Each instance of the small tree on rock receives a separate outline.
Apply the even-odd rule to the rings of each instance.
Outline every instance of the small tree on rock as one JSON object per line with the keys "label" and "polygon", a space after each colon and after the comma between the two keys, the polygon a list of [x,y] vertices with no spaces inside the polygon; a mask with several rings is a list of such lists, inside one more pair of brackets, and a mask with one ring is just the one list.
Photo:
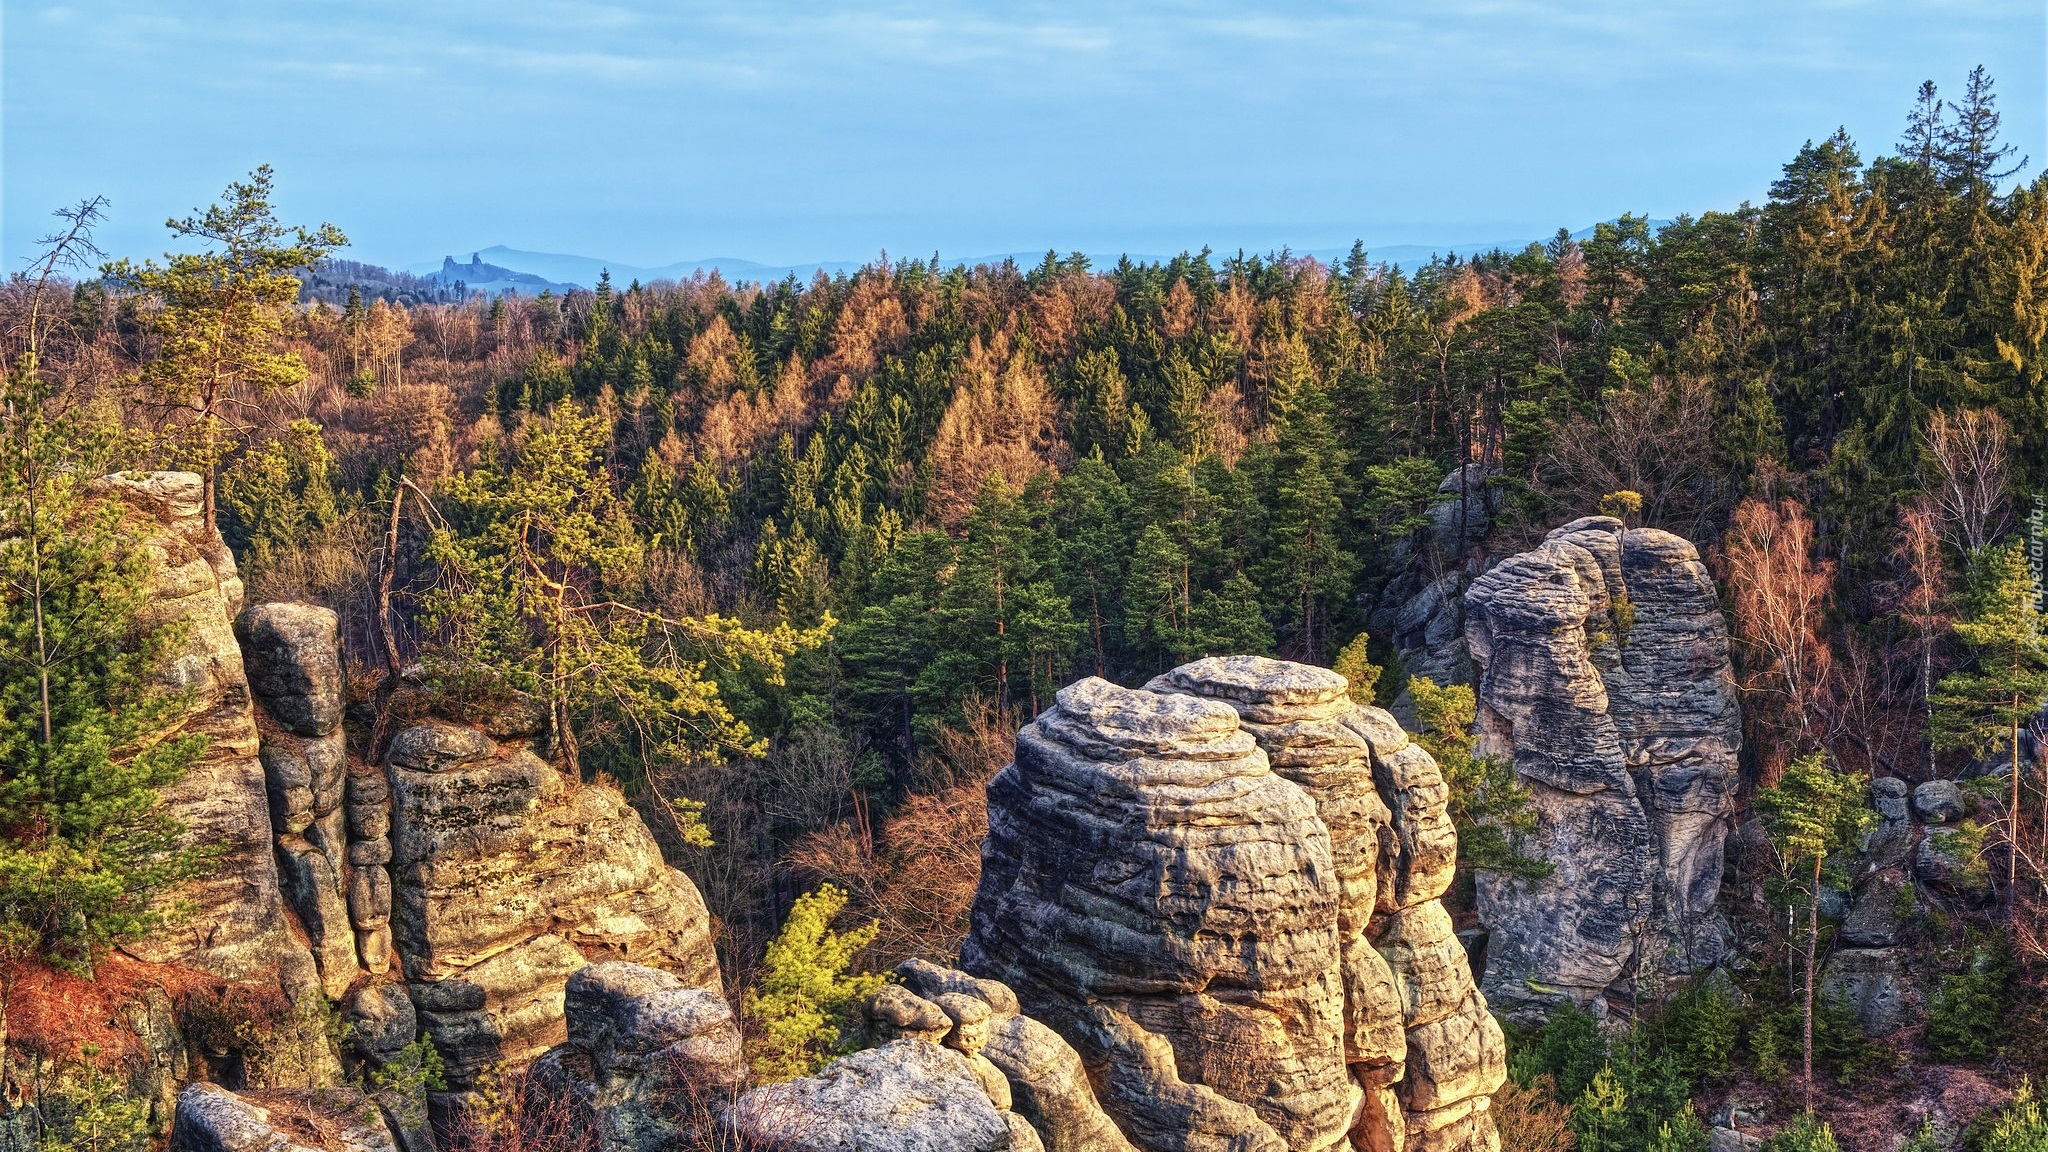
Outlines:
{"label": "small tree on rock", "polygon": [[1754,804],[1777,851],[1787,879],[1810,868],[1803,1008],[1802,1065],[1808,1110],[1812,1104],[1814,994],[1819,930],[1818,901],[1823,868],[1830,855],[1853,847],[1876,817],[1863,801],[1867,784],[1860,776],[1833,771],[1825,754],[1813,753],[1792,760],[1775,786],[1758,791]]}

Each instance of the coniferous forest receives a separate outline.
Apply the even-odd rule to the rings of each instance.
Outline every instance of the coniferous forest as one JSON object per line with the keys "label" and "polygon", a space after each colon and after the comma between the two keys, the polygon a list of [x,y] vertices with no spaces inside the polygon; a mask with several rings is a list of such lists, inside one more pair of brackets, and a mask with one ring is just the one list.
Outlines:
{"label": "coniferous forest", "polygon": [[[1952,780],[2010,759],[2009,775],[1967,791],[1993,896],[1945,916],[1930,953],[1946,981],[1906,1048],[1867,1042],[1835,1016],[1814,1025],[1838,1128],[1887,1078],[1938,1065],[1972,1069],[1980,1082],[2048,1075],[2048,782],[2031,732],[2048,684],[2029,643],[2028,528],[2048,490],[2048,180],[2001,136],[1986,74],[1910,100],[1896,141],[1819,136],[1786,160],[1762,200],[1655,224],[1635,214],[1520,249],[1448,255],[1394,268],[1355,245],[1347,258],[1190,251],[1165,262],[1097,265],[1051,251],[1034,267],[882,257],[853,274],[735,284],[601,281],[593,291],[402,300],[391,284],[345,262],[347,227],[279,222],[270,199],[292,176],[262,168],[174,226],[164,256],[99,253],[97,201],[61,212],[46,261],[7,283],[7,473],[0,493],[9,538],[48,547],[116,630],[140,609],[122,529],[61,477],[180,468],[204,477],[204,512],[234,555],[251,600],[304,599],[334,609],[349,675],[351,741],[375,753],[401,684],[491,706],[512,694],[544,711],[552,759],[620,790],[697,882],[757,1015],[786,1011],[793,964],[859,971],[956,953],[987,827],[982,787],[1060,688],[1089,675],[1132,686],[1203,654],[1262,654],[1336,665],[1419,729],[1449,772],[1469,867],[1512,867],[1517,800],[1508,780],[1459,745],[1472,700],[1409,687],[1403,640],[1384,625],[1390,604],[1469,558],[1463,534],[1430,533],[1445,492],[1482,500],[1486,556],[1529,548],[1581,515],[1621,515],[1631,526],[1662,528],[1694,542],[1712,570],[1728,619],[1744,717],[1742,819],[1777,828],[1785,811],[1852,832],[1781,858],[1806,863],[1755,878],[1759,932],[1774,933],[1750,967],[1754,985],[1691,991],[1616,1033],[1570,1015],[1514,1037],[1511,1084],[1495,1105],[1527,1149],[1705,1148],[1691,1094],[1712,1085],[1798,1082],[1797,980],[1807,907],[1795,889],[1858,830],[1826,807],[1822,773]],[[121,657],[62,663],[42,644],[41,553],[9,552],[1,737],[9,762],[48,764],[52,722],[123,768],[120,789],[77,787],[75,763],[11,774],[1,906],[25,951],[88,966],[144,924],[135,897],[203,868],[139,811],[195,750],[148,744],[136,727],[163,705],[138,672],[164,636]],[[52,845],[107,883],[93,898],[51,895]],[[1775,1148],[1858,1147],[1814,1131],[1779,1137]],[[786,1067],[806,1071],[831,1039],[804,1035]],[[2046,1124],[1970,1147],[2024,1149]],[[156,862],[126,871],[116,842]]]}

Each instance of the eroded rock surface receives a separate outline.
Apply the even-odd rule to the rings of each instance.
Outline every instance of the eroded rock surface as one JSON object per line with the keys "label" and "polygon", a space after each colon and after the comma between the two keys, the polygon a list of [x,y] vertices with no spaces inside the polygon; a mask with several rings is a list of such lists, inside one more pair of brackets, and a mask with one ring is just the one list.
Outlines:
{"label": "eroded rock surface", "polygon": [[1004,1152],[1017,1147],[1009,1121],[989,1098],[968,1057],[958,1051],[922,1040],[902,1039],[844,1057],[814,1076],[750,1090],[727,1113],[730,1129],[764,1145],[801,1152]]}
{"label": "eroded rock surface", "polygon": [[1539,828],[1523,849],[1551,864],[1551,876],[1534,880],[1482,874],[1478,885],[1481,916],[1490,929],[1486,987],[1498,1000],[1540,1011],[1555,994],[1530,991],[1532,984],[1586,1001],[1617,987],[1627,973],[1697,972],[1721,959],[1727,931],[1716,911],[1741,732],[1724,623],[1711,579],[1690,542],[1655,529],[1626,530],[1613,518],[1589,517],[1558,528],[1537,549],[1506,559],[1475,581],[1467,596],[1467,639],[1479,667],[1479,752],[1508,756],[1530,792]]}
{"label": "eroded rock surface", "polygon": [[[1135,691],[1088,679],[1061,692],[1058,705],[1020,732],[1016,760],[990,783],[990,834],[963,967],[1014,987],[1026,1013],[1067,1038],[1092,1070],[1107,1112],[1142,1149],[1398,1147],[1448,1149],[1497,1147],[1485,1101],[1504,1075],[1504,1045],[1439,903],[1456,859],[1442,776],[1386,712],[1352,704],[1341,676],[1312,667],[1238,656],[1194,662]],[[1417,949],[1382,934],[1410,910]],[[1404,989],[1415,989],[1416,1010],[1403,1008]]]}
{"label": "eroded rock surface", "polygon": [[[338,619],[331,609],[289,602],[255,605],[235,622],[252,691],[262,708],[259,747],[284,890],[306,932],[328,998],[339,998],[359,974],[355,931],[351,920],[349,855],[343,805],[348,760],[341,725],[345,686],[338,656]],[[388,921],[388,881],[385,877],[383,917]],[[388,967],[388,955],[380,958],[378,972]]]}
{"label": "eroded rock surface", "polygon": [[398,1152],[398,1146],[378,1111],[360,1093],[347,1089],[263,1093],[260,1102],[206,1082],[190,1084],[179,1096],[167,1152]]}
{"label": "eroded rock surface", "polygon": [[186,841],[217,846],[224,853],[212,874],[182,886],[175,896],[201,910],[125,947],[125,951],[152,962],[185,964],[227,979],[277,983],[296,999],[321,993],[321,980],[311,952],[295,931],[280,888],[256,718],[242,653],[231,624],[240,610],[243,591],[231,553],[202,526],[200,477],[193,473],[166,472],[141,475],[117,474],[102,481],[103,489],[132,506],[152,561],[147,619],[184,622],[188,632],[165,674],[172,688],[189,693],[190,706],[179,731],[206,735],[207,750],[184,778],[163,790],[164,801],[186,825]]}
{"label": "eroded rock surface", "polygon": [[404,729],[393,738],[386,756],[391,797],[392,929],[424,1028],[448,1060],[451,1084],[466,1088],[483,1065],[498,1060],[524,1062],[566,1039],[563,992],[569,976],[598,953],[670,970],[686,986],[722,992],[707,914],[694,884],[664,862],[650,833],[622,796],[607,787],[573,783],[518,740],[502,745],[474,727],[434,721]]}

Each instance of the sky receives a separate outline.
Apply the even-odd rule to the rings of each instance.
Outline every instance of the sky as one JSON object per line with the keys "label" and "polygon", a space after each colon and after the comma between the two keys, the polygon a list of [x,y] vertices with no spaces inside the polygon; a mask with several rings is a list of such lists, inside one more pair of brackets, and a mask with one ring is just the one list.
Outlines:
{"label": "sky", "polygon": [[2048,163],[2048,7],[2039,0],[1705,0],[1409,0],[1399,3],[932,2],[738,0],[560,3],[517,0],[82,0],[61,4],[0,0],[0,257],[18,269],[57,206],[102,193],[112,204],[99,240],[110,253],[147,256],[166,249],[165,217],[190,213],[258,163],[275,166],[284,220],[337,223],[354,241],[348,257],[401,267],[498,244],[651,265],[723,255],[772,263],[1041,250],[1168,253],[1210,245],[1221,251],[1530,239],[1632,211],[1662,218],[1758,200],[1801,143],[1845,125],[1867,155],[1891,149],[1922,78],[1953,94],[1976,63],[1995,75],[2007,140]]}

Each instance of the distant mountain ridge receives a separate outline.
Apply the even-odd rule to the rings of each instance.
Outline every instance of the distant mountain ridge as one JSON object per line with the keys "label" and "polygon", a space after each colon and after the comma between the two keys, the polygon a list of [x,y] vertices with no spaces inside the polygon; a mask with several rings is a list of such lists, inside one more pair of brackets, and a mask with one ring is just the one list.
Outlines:
{"label": "distant mountain ridge", "polygon": [[[437,266],[430,262],[410,265],[408,271],[448,286],[461,282],[466,288],[495,294],[509,289],[532,295],[546,289],[559,293],[575,288],[593,288],[607,271],[614,284],[687,279],[698,272],[718,272],[729,282],[773,282],[792,276],[804,282],[821,270],[828,275],[850,273],[873,262],[869,259],[772,264],[734,257],[713,257],[648,266],[575,254],[539,252],[495,245],[473,251],[469,264],[457,263],[452,256],[443,256]],[[1372,260],[1412,269],[1440,255],[1482,253],[1498,249],[1513,252],[1550,237],[1448,244],[1393,244],[1367,248]],[[944,266],[995,264],[1011,259],[1024,268],[1038,265],[1045,254],[1042,250],[963,257],[940,257]],[[1163,262],[1167,255],[1120,253],[1084,253],[1095,267],[1112,266],[1126,256],[1137,263]],[[1327,261],[1342,260],[1350,248],[1307,249],[1294,253]],[[1593,235],[1595,225],[1572,232],[1573,239],[1584,240]],[[1670,220],[1651,220],[1652,233]]]}

